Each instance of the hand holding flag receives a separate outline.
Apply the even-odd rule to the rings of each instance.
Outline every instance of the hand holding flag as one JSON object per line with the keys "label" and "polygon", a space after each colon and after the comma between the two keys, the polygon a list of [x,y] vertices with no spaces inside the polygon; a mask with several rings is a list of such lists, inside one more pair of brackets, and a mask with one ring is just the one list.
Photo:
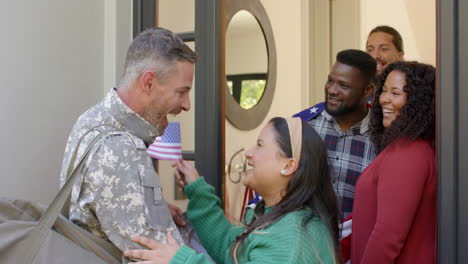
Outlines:
{"label": "hand holding flag", "polygon": [[147,151],[149,155],[153,158],[160,160],[178,160],[182,159],[181,143],[180,130],[180,126],[179,122],[169,122],[169,123],[164,132],[162,136],[156,137],[154,143],[150,145]]}

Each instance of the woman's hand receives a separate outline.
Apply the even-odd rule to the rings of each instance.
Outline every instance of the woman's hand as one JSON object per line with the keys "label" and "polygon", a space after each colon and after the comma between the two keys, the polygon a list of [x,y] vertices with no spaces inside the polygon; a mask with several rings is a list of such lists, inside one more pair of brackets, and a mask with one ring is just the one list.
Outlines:
{"label": "woman's hand", "polygon": [[128,264],[165,264],[169,263],[176,253],[180,247],[180,246],[173,237],[171,232],[167,232],[167,237],[168,243],[164,244],[138,235],[132,236],[132,240],[150,249],[151,250],[125,250],[124,255],[131,258],[145,260],[138,262],[132,262]]}
{"label": "woman's hand", "polygon": [[177,167],[176,172],[176,176],[177,182],[181,187],[185,187],[184,186],[192,183],[200,177],[198,171],[188,162],[184,160],[178,160],[173,166],[173,167]]}
{"label": "woman's hand", "polygon": [[184,220],[182,218],[183,211],[178,207],[172,204],[170,204],[168,203],[169,210],[171,214],[173,220],[177,225],[181,226],[185,226],[186,224]]}

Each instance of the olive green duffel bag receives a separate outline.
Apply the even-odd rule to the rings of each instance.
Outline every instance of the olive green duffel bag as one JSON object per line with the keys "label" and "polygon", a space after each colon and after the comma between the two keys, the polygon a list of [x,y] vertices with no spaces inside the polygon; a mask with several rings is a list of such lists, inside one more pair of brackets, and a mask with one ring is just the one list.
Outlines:
{"label": "olive green duffel bag", "polygon": [[[73,184],[87,157],[94,144],[108,132],[102,132],[93,141],[85,151],[76,167],[68,169],[68,177],[67,181],[47,209],[35,202],[20,200],[0,199],[0,263],[29,264],[73,264],[84,263],[88,264],[115,263],[126,263],[127,261],[120,250],[109,242],[90,233],[71,222],[63,216],[60,213],[69,199]],[[75,160],[77,151],[76,150],[71,161]]]}

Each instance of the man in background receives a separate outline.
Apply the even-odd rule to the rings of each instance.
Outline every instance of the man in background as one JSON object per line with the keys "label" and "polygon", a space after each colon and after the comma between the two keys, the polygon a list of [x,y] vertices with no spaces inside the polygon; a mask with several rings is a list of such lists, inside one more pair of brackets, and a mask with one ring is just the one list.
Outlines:
{"label": "man in background", "polygon": [[399,32],[393,28],[385,25],[381,25],[376,27],[370,31],[366,44],[366,52],[370,54],[377,62],[377,75],[380,75],[381,73],[386,67],[388,65],[395,62],[404,60],[404,52],[403,41],[401,36]]}
{"label": "man in background", "polygon": [[345,50],[337,53],[336,60],[325,84],[325,101],[294,115],[311,124],[319,134],[327,146],[329,163],[331,168],[333,184],[338,198],[341,203],[343,218],[345,218],[352,212],[354,196],[354,188],[360,174],[376,156],[375,149],[370,140],[368,126],[370,112],[368,108],[367,99],[373,92],[376,73],[376,61],[368,54],[359,50]]}

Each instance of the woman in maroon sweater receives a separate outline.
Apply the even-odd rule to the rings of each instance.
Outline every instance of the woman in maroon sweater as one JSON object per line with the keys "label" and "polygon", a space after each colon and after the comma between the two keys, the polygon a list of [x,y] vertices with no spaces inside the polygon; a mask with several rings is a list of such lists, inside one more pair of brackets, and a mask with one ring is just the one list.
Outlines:
{"label": "woman in maroon sweater", "polygon": [[356,188],[353,213],[351,264],[368,263],[377,264],[394,263],[436,263],[436,165],[434,147],[435,123],[435,68],[429,65],[413,62],[399,62],[388,66],[379,79],[375,96],[370,124],[371,138],[380,153],[376,159],[369,165],[359,178]]}

